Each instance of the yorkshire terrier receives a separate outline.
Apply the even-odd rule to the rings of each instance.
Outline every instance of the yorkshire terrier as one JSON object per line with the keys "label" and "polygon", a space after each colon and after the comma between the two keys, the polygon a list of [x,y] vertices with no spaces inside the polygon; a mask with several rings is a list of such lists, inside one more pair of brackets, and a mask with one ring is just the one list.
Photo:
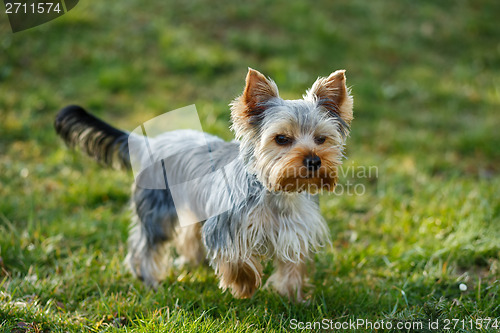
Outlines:
{"label": "yorkshire terrier", "polygon": [[[141,187],[137,180],[132,189],[133,222],[128,242],[129,248],[126,260],[133,274],[156,289],[172,265],[173,247],[177,253],[176,263],[199,264],[206,258],[214,269],[223,290],[229,289],[235,298],[250,298],[262,284],[263,274],[262,261],[272,259],[275,270],[264,285],[292,300],[300,301],[304,299],[303,289],[306,277],[306,261],[311,258],[311,254],[329,242],[327,226],[319,211],[316,194],[323,191],[333,191],[338,180],[337,169],[344,159],[343,150],[353,116],[353,98],[346,86],[345,70],[337,70],[327,77],[318,79],[300,100],[285,100],[280,98],[276,84],[256,70],[249,69],[243,93],[230,104],[232,125],[236,140],[229,142],[201,132],[182,130],[167,132],[149,140],[148,148],[158,160],[168,155],[161,164],[174,170],[165,178],[166,189],[150,189]],[[77,146],[89,155],[104,164],[115,167],[131,168],[129,148],[131,140],[138,140],[137,135],[118,130],[93,116],[79,106],[68,106],[59,112],[55,121],[56,131],[70,147]],[[207,156],[199,153],[199,141],[207,142],[211,162],[218,168],[225,168],[225,179],[244,196],[244,200],[236,200],[207,169]],[[198,186],[186,188],[184,205],[174,205],[171,188],[173,183],[198,178]],[[183,226],[178,222],[181,214],[202,222]],[[222,202],[231,202],[230,209],[218,214],[211,214]]]}

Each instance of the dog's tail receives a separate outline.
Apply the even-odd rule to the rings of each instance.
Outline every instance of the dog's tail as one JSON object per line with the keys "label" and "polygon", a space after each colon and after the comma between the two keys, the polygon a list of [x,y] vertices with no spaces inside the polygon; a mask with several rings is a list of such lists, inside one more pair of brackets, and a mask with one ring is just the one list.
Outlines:
{"label": "dog's tail", "polygon": [[57,133],[65,142],[71,148],[78,147],[88,155],[104,165],[120,169],[131,169],[128,143],[129,133],[117,129],[108,124],[87,112],[81,106],[71,105],[60,110],[55,119],[54,126]]}

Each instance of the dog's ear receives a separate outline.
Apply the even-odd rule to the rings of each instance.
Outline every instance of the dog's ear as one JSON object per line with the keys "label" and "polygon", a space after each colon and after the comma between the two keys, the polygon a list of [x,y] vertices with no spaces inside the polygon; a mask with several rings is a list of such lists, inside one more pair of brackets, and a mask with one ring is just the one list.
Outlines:
{"label": "dog's ear", "polygon": [[311,88],[307,93],[307,97],[315,99],[317,101],[318,105],[323,107],[331,114],[340,117],[343,121],[349,125],[353,118],[353,99],[349,91],[346,86],[345,70],[337,70],[326,78],[318,78]]}
{"label": "dog's ear", "polygon": [[231,104],[231,116],[233,124],[233,129],[235,130],[237,137],[241,137],[246,130],[249,130],[262,120],[266,109],[266,102],[273,98],[279,97],[278,89],[275,83],[256,70],[249,68],[246,78],[246,85],[242,95],[235,99]]}
{"label": "dog's ear", "polygon": [[243,101],[246,105],[250,111],[256,107],[260,106],[270,99],[275,97],[279,97],[278,90],[276,84],[272,80],[268,80],[265,76],[256,70],[249,68],[246,78],[246,85],[242,97]]}

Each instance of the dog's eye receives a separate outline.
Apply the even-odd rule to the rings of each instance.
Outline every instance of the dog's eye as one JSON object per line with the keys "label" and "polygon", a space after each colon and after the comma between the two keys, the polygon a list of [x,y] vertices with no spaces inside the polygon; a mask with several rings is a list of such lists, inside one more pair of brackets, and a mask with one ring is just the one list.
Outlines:
{"label": "dog's eye", "polygon": [[284,135],[277,135],[275,138],[275,142],[279,145],[287,145],[291,143],[292,143],[292,139]]}
{"label": "dog's eye", "polygon": [[326,140],[326,137],[324,136],[317,136],[319,137],[315,137],[315,140],[314,138],[315,143],[319,145],[323,144]]}

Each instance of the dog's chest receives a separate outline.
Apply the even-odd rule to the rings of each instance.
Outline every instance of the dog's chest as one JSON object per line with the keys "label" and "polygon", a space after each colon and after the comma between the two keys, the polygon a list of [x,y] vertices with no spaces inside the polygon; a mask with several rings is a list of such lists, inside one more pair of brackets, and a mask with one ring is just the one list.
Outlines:
{"label": "dog's chest", "polygon": [[301,260],[308,255],[309,249],[316,246],[319,240],[323,238],[324,234],[324,222],[319,213],[317,205],[307,198],[303,196],[287,197],[281,197],[274,195],[264,199],[249,212],[245,230],[247,247],[255,254],[269,258],[275,258],[279,260],[296,262]]}

